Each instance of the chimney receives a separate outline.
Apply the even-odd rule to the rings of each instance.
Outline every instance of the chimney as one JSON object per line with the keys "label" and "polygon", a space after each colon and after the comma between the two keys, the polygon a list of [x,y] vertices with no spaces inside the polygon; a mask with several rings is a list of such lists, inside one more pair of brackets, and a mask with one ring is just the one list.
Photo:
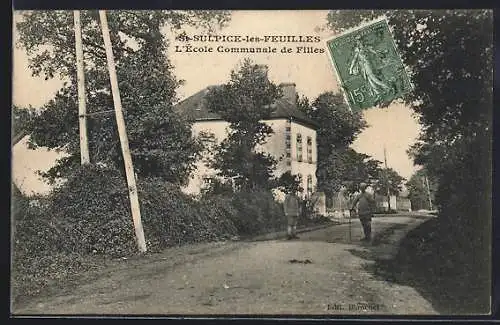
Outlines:
{"label": "chimney", "polygon": [[297,97],[296,88],[296,84],[294,83],[281,83],[280,86],[282,90],[283,94],[283,98],[293,104],[296,104],[296,95]]}

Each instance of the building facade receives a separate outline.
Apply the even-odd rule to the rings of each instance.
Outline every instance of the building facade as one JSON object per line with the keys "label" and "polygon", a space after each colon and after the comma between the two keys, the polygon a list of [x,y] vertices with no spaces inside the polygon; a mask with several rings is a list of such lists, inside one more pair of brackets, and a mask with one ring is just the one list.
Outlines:
{"label": "building facade", "polygon": [[[317,149],[316,124],[297,108],[295,84],[291,83],[280,84],[283,92],[283,97],[277,100],[272,106],[274,110],[270,118],[262,122],[271,126],[273,132],[264,144],[255,149],[270,154],[278,161],[275,171],[275,176],[279,176],[288,171],[301,178],[304,195],[311,195],[315,192],[316,184]],[[176,111],[194,122],[192,128],[194,136],[207,135],[212,135],[211,145],[216,145],[226,138],[230,130],[230,124],[215,113],[208,110],[206,105],[205,98],[211,87],[207,87],[176,105]],[[207,159],[210,154],[208,150],[204,157],[198,161],[196,169],[193,173],[189,183],[183,190],[190,194],[199,194],[207,181],[216,175],[216,171],[207,166]],[[283,194],[277,192],[278,199],[282,199]]]}

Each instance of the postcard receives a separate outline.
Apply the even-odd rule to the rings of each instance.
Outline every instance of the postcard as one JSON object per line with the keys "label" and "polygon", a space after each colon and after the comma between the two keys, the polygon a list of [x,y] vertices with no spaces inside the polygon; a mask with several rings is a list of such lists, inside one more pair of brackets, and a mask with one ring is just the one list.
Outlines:
{"label": "postcard", "polygon": [[398,10],[13,10],[13,96],[12,111],[11,316],[59,315],[218,316],[266,315],[271,317],[363,315],[487,315],[491,313],[491,166],[493,50],[493,10]]}

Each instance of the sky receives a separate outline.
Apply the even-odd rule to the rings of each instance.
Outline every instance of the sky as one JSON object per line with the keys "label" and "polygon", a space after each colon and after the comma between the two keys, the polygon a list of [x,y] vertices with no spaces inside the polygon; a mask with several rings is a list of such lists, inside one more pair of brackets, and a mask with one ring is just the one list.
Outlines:
{"label": "sky", "polygon": [[[364,111],[364,117],[369,126],[352,145],[355,150],[369,155],[383,162],[384,145],[386,147],[388,166],[394,169],[402,176],[408,179],[416,169],[406,152],[409,146],[414,143],[419,133],[420,128],[409,107],[399,104],[394,104],[385,109],[372,108]],[[278,48],[283,45],[325,47],[325,40],[335,35],[325,28],[327,11],[234,11],[230,22],[224,29],[215,32],[219,35],[246,35],[262,37],[266,35],[311,35],[321,37],[321,42],[313,44],[280,44]],[[337,79],[329,58],[326,53],[308,54],[251,54],[251,59],[256,63],[269,65],[269,77],[274,83],[295,82],[298,93],[312,100],[325,91],[338,91]],[[175,46],[186,44],[175,40],[176,31],[166,30],[169,41],[168,55],[174,67],[174,72],[177,78],[184,80],[184,84],[178,89],[178,98],[183,99],[210,85],[227,82],[231,71],[249,54],[227,53],[180,53],[175,51]],[[32,77],[28,65],[27,55],[20,48],[13,48],[13,103],[23,107],[31,105],[35,107],[41,106],[53,97],[55,91],[61,87],[61,81]],[[34,151],[27,149],[25,139],[13,148],[13,177],[22,190],[28,193],[44,193],[50,189],[36,174],[36,170],[48,170],[60,155],[43,149]],[[188,35],[206,34],[206,32],[187,28]],[[210,45],[237,46],[229,43],[215,43]],[[13,39],[16,40],[16,31],[14,27]],[[206,45],[201,42],[195,45]]]}

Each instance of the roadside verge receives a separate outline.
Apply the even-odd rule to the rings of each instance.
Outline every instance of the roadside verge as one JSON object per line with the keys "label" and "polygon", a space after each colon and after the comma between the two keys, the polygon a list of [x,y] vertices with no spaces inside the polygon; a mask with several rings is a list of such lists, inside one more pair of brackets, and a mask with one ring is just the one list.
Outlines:
{"label": "roadside verge", "polygon": [[[260,241],[275,240],[285,238],[287,233],[285,229],[280,231],[277,231],[259,235],[246,237],[240,239],[240,241],[246,241],[244,242],[253,241]],[[297,228],[297,233],[302,233],[322,229],[326,228],[331,226],[338,225],[345,223],[345,222],[332,221],[323,224],[310,226],[303,226]]]}

